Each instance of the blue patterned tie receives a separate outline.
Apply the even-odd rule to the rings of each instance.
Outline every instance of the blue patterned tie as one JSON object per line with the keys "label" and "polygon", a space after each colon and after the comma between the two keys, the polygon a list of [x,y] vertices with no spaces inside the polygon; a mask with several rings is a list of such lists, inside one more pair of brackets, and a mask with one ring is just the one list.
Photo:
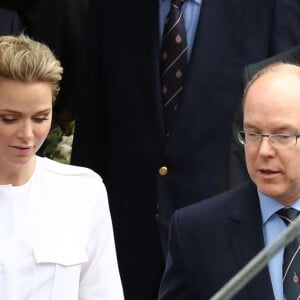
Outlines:
{"label": "blue patterned tie", "polygon": [[180,96],[182,92],[187,63],[187,45],[183,14],[181,10],[184,0],[172,0],[171,4],[171,8],[165,22],[163,37],[162,41],[160,73],[161,73],[161,87],[163,103],[163,110],[166,134],[168,134],[175,118],[175,114],[178,108]]}
{"label": "blue patterned tie", "polygon": [[[296,238],[288,245],[284,248],[283,273],[283,285],[284,299],[291,300],[295,300],[300,299],[300,252],[299,254],[300,246],[300,238],[298,233]],[[300,212],[293,208],[283,208],[276,213],[280,216],[287,226],[295,220],[299,213]]]}

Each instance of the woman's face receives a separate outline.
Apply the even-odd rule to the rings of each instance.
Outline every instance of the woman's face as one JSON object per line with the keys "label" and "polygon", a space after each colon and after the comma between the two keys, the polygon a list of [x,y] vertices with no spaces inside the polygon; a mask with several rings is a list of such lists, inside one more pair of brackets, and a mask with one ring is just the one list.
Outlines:
{"label": "woman's face", "polygon": [[44,82],[35,82],[27,83],[19,81],[9,80],[2,80],[0,83],[0,168],[5,168],[8,170],[15,167],[19,167],[25,165],[30,162],[46,138],[50,130],[52,115],[52,91],[50,85]]}

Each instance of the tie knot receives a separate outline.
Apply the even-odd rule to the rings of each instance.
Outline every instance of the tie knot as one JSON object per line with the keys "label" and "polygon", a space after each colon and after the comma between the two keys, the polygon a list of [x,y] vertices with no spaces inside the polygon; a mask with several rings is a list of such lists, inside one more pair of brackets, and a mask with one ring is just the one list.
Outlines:
{"label": "tie knot", "polygon": [[178,9],[180,10],[185,0],[172,0],[171,3],[171,5],[177,9]]}
{"label": "tie knot", "polygon": [[277,213],[277,214],[286,224],[287,225],[295,220],[299,213],[299,211],[293,208],[289,207],[290,208],[286,208],[280,209]]}

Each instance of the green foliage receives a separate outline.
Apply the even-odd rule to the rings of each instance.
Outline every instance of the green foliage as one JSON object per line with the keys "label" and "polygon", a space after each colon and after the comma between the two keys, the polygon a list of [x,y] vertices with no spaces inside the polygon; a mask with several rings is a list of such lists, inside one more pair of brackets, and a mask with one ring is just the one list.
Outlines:
{"label": "green foliage", "polygon": [[46,140],[46,146],[43,152],[43,155],[57,161],[64,163],[69,164],[70,162],[72,147],[73,137],[75,126],[75,122],[73,119],[69,124],[65,132],[58,126],[52,129],[49,134]]}

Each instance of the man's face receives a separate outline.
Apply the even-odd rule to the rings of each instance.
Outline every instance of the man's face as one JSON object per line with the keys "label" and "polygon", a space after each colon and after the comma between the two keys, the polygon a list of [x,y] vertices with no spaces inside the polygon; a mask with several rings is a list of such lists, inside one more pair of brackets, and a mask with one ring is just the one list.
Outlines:
{"label": "man's face", "polygon": [[[276,134],[280,133],[291,134],[300,134],[300,77],[290,71],[283,70],[273,73],[268,73],[256,80],[250,88],[246,97],[244,112],[244,130],[264,134]],[[247,167],[250,176],[260,192],[277,200],[286,206],[291,205],[296,199],[300,197],[300,138],[295,147],[277,149],[273,147],[268,138],[264,137],[261,142],[256,145],[245,145],[245,151]]]}

